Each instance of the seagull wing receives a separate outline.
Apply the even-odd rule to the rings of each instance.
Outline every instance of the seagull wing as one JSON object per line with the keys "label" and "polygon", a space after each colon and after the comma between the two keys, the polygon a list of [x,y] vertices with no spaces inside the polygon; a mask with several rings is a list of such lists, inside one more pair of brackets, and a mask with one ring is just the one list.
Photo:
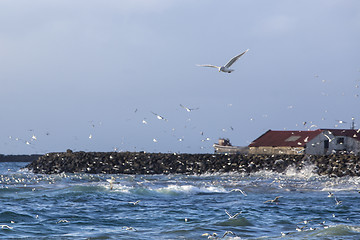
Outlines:
{"label": "seagull wing", "polygon": [[227,68],[228,68],[236,61],[250,49],[247,49],[247,50],[240,54],[232,58],[225,66]]}
{"label": "seagull wing", "polygon": [[[247,195],[244,191],[240,189],[240,193],[244,195],[244,196],[248,196]],[[231,129],[233,130],[232,126]]]}
{"label": "seagull wing", "polygon": [[236,214],[232,217],[235,218],[243,212],[240,212]]}
{"label": "seagull wing", "polygon": [[234,217],[226,210],[225,211],[225,212],[229,217],[230,218]]}
{"label": "seagull wing", "polygon": [[223,238],[229,234],[236,235],[234,233],[230,231],[226,231],[223,236],[222,238]]}
{"label": "seagull wing", "polygon": [[188,108],[184,106],[181,104],[180,105],[181,107],[187,110]]}
{"label": "seagull wing", "polygon": [[205,67],[209,67],[216,68],[220,68],[220,67],[213,65],[208,64],[204,64],[202,65],[198,65],[196,66]]}

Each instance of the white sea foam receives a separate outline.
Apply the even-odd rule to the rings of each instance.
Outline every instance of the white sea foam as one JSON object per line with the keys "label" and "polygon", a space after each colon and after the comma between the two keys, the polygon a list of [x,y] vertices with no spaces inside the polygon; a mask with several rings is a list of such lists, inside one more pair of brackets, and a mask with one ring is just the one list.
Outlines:
{"label": "white sea foam", "polygon": [[[119,183],[114,183],[113,186],[112,191],[120,192],[125,193],[130,193],[134,188],[135,187],[123,185]],[[108,189],[111,189],[111,187],[109,183],[104,183],[103,186]]]}
{"label": "white sea foam", "polygon": [[343,177],[341,178],[337,178],[329,179],[329,181],[324,182],[325,186],[320,190],[322,191],[330,192],[345,191],[359,191],[360,189],[360,177]]}
{"label": "white sea foam", "polygon": [[314,177],[318,177],[318,175],[319,174],[315,173],[316,166],[313,164],[306,164],[299,170],[295,168],[297,167],[292,166],[286,167],[288,168],[284,171],[284,175],[288,176],[286,177],[291,177],[303,179],[308,179]]}
{"label": "white sea foam", "polygon": [[356,232],[360,232],[360,226],[350,226],[348,227],[351,231]]}
{"label": "white sea foam", "polygon": [[287,167],[284,171],[284,172],[279,173],[271,170],[261,170],[257,172],[249,174],[251,175],[249,176],[264,178],[277,179],[275,178],[284,177],[294,179],[300,179],[307,180],[311,178],[315,178],[320,177],[315,171],[316,170],[316,166],[312,164],[305,164],[301,169],[297,169],[296,167],[292,165]]}
{"label": "white sea foam", "polygon": [[191,185],[168,185],[168,186],[156,189],[155,190],[156,192],[168,194],[177,194],[181,193],[190,194],[209,193],[223,193],[227,191],[224,188],[220,187],[211,186],[205,187],[199,187]]}

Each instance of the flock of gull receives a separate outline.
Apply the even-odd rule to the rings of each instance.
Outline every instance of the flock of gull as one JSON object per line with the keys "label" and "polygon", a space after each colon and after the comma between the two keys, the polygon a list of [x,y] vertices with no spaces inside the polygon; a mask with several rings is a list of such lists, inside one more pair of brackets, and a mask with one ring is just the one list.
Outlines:
{"label": "flock of gull", "polygon": [[[210,64],[199,64],[196,66],[205,67],[216,68],[219,72],[230,73],[234,71],[234,69],[229,68],[246,53],[250,50],[248,49],[230,59],[227,63],[221,66],[214,65]],[[22,142],[29,146],[35,148],[31,145],[37,140],[37,136],[34,134],[29,138],[24,138],[9,136],[10,139],[20,142]],[[319,127],[311,121],[303,121],[303,126],[308,130],[312,130]],[[149,112],[154,115],[157,119],[168,123],[168,118],[161,114],[151,111]],[[179,104],[185,111],[190,112],[201,109],[198,107],[193,108],[183,105],[184,104]],[[349,122],[342,120],[336,120],[335,128],[340,127]],[[121,146],[119,146],[112,148],[116,151],[125,151],[129,150],[127,146],[123,150]],[[157,143],[162,141],[159,136],[152,137],[152,142]],[[231,126],[221,129],[222,132],[225,132],[229,130],[234,131],[234,128]],[[94,135],[91,131],[88,136],[89,141],[94,139]],[[178,142],[184,142],[184,136],[177,136]],[[147,119],[143,118],[141,122],[145,125],[149,123]],[[203,142],[208,141],[212,138],[207,137],[200,140]],[[91,123],[92,128],[95,128],[96,124],[92,120]],[[263,114],[263,118],[268,118],[268,114]],[[295,107],[291,105],[287,108],[292,109]],[[254,117],[250,117],[250,121],[254,121]],[[203,135],[205,131],[200,131],[200,134]],[[359,88],[359,83],[354,87]],[[200,149],[204,149],[204,146],[200,146]],[[317,78],[320,76],[316,74],[315,77]],[[252,140],[247,140],[248,144]],[[324,83],[327,81],[323,80],[321,81]],[[296,124],[297,127],[302,124]],[[135,109],[135,113],[139,110]],[[172,128],[173,132],[176,128]],[[45,135],[49,135],[48,131]],[[121,144],[122,145],[124,144],[124,140]],[[322,120],[326,120],[323,117]],[[354,118],[352,120],[354,123]],[[32,129],[28,131],[33,131]],[[189,121],[191,120],[189,117]],[[101,123],[98,124],[101,125]]]}
{"label": "flock of gull", "polygon": [[[298,223],[303,225],[301,226],[296,225],[296,226],[295,230],[299,232],[304,231],[314,231],[321,227],[325,229],[329,228],[329,224],[328,226],[325,221],[321,221],[318,219],[313,219],[309,220],[305,220]],[[232,235],[236,237],[238,237],[239,236],[231,231],[226,231],[222,236],[222,237],[216,233],[205,233],[201,235],[208,238],[209,239],[214,239],[225,238],[228,234]],[[329,192],[328,197],[330,198],[334,198],[335,202],[335,206],[338,206],[342,204],[342,201],[338,200],[335,195],[331,192]],[[225,211],[225,212],[229,218],[229,220],[231,220],[236,219],[241,213],[242,215],[242,211],[233,215],[231,214],[226,210]],[[273,199],[266,200],[264,203],[270,203],[279,204],[281,196],[278,196]],[[296,231],[292,232],[281,232],[282,237],[296,233],[294,232]],[[317,226],[319,227],[309,226],[310,222],[316,222]],[[332,217],[334,218],[337,216],[334,214],[332,214]],[[360,191],[357,192],[360,193]]]}
{"label": "flock of gull", "polygon": [[[297,232],[306,231],[314,231],[320,228],[326,229],[329,228],[325,221],[321,221],[320,219],[313,219],[309,220],[305,220],[300,222],[296,224],[295,232],[285,232],[287,233],[282,232],[280,233],[282,237],[293,234]],[[205,237],[209,239],[219,239],[224,238],[228,236],[240,237],[232,231],[225,231],[225,233],[221,235],[217,233],[205,233],[200,236]],[[224,211],[228,218],[228,222],[234,220],[244,212],[241,211],[234,214],[230,213],[226,208]],[[277,196],[273,199],[270,199],[263,202],[265,204],[276,204],[276,205],[280,204],[280,199],[283,196]],[[334,193],[328,192],[328,198],[334,198],[334,205],[337,206],[342,205],[342,201],[338,200]],[[233,189],[229,192],[240,192],[244,197],[248,196],[246,192],[240,189]],[[110,184],[110,188],[112,191],[115,182],[115,178],[107,179]],[[124,226],[121,228],[128,231],[138,231],[134,227]],[[139,205],[140,200],[133,202],[129,202],[130,205]],[[188,222],[189,221],[187,217],[183,221]],[[316,223],[311,226],[309,222]],[[332,216],[334,218],[337,216],[333,213]],[[357,192],[360,194],[360,191]],[[317,227],[314,225],[317,224]]]}
{"label": "flock of gull", "polygon": [[[220,72],[230,73],[235,70],[229,68],[242,56],[250,49],[247,49],[247,50],[229,60],[224,66],[218,66],[207,64],[202,65],[198,65],[198,66],[207,67],[217,68]],[[34,143],[33,142],[37,140],[37,138],[34,133],[30,139],[25,139],[17,137],[9,136],[9,139],[12,139],[16,141],[25,143],[25,144],[30,146]],[[152,111],[151,112],[157,119],[162,120],[166,122],[169,120],[163,116]],[[188,107],[181,104],[179,105],[188,112],[191,112],[199,109],[199,107],[193,108]],[[89,133],[88,137],[91,141],[94,137],[93,133]],[[94,122],[94,121],[90,121],[92,128],[96,128],[96,124]],[[148,122],[145,117],[142,121],[143,124],[148,124]],[[157,138],[153,138],[153,142],[157,143],[158,142]],[[211,139],[207,137],[202,141],[207,141]],[[179,141],[183,141],[183,138],[178,138]],[[135,109],[135,114],[138,110],[139,109]],[[50,135],[47,131],[46,136]],[[232,126],[229,128],[233,130]],[[28,130],[33,132],[34,130],[30,129],[32,130]],[[201,131],[202,136],[203,135],[203,131]],[[227,131],[224,128],[223,131]],[[103,123],[99,123],[100,125]]]}
{"label": "flock of gull", "polygon": [[[294,231],[288,232],[280,232],[281,236],[286,236],[294,234],[297,232],[308,231],[313,231],[321,229],[326,229],[330,227],[326,222],[318,218],[312,219],[307,219],[297,223],[298,224],[294,224]],[[232,231],[226,231],[222,234],[216,233],[203,233],[200,237],[206,237],[209,239],[218,239],[232,237],[239,237],[232,228]],[[224,208],[224,221],[236,221],[240,216],[244,216],[244,212],[240,211],[233,213]],[[273,204],[277,205],[281,204],[286,204],[286,199],[282,196],[277,196],[262,203],[265,204]],[[333,205],[337,208],[345,204],[332,192],[328,192],[327,198],[334,199]],[[107,179],[108,185],[110,190],[114,190],[116,184],[118,184],[115,177],[111,175],[111,178]],[[242,194],[245,198],[249,196],[245,191],[238,188],[234,188],[228,191],[230,193],[237,193]],[[138,208],[142,206],[142,201],[140,200],[126,202],[129,206],[133,206]],[[135,227],[131,226],[122,226],[121,229],[125,231],[138,231]],[[7,231],[13,230],[13,227],[10,225],[4,224],[0,225],[2,230]],[[69,220],[63,218],[56,220],[56,224],[70,224]],[[41,176],[37,176],[40,178],[33,180],[37,182],[45,180]],[[191,222],[188,218],[184,218],[185,223]],[[26,180],[17,180],[17,182],[22,182],[26,183]],[[334,212],[331,217],[335,218],[337,217]],[[10,181],[10,179],[4,179],[1,181]],[[15,222],[11,221],[12,225]],[[35,189],[31,190],[35,192]],[[284,203],[282,199],[285,199]],[[360,194],[360,191],[357,192]]]}

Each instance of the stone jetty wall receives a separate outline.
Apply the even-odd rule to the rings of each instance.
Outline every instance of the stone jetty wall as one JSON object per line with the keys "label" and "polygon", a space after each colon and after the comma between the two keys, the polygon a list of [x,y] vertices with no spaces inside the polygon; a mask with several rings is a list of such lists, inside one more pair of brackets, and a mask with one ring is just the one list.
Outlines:
{"label": "stone jetty wall", "polygon": [[293,166],[299,170],[305,166],[311,164],[315,165],[314,171],[320,175],[326,175],[334,177],[349,176],[360,176],[360,163],[359,156],[347,155],[314,156],[284,155],[250,155],[234,154],[230,155],[220,154],[171,154],[157,153],[123,152],[119,153],[113,152],[75,152],[69,151],[62,153],[49,153],[42,156],[25,167],[36,173],[52,174],[65,172],[68,173],[93,173],[116,174],[195,174],[233,172],[250,173],[262,170],[269,170],[278,172],[282,172],[289,166]]}
{"label": "stone jetty wall", "polygon": [[6,155],[0,154],[0,162],[31,162],[37,159],[43,155],[36,155],[38,154],[30,155]]}

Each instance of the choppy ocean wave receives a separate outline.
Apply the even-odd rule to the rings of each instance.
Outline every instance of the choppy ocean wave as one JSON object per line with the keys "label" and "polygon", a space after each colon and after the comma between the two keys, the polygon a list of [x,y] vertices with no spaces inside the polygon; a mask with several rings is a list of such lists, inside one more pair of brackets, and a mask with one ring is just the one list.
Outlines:
{"label": "choppy ocean wave", "polygon": [[[29,238],[44,239],[208,239],[208,237],[223,239],[360,239],[360,192],[360,178],[354,177],[331,178],[324,176],[319,176],[314,173],[314,166],[306,166],[299,171],[290,167],[282,174],[269,171],[263,171],[251,174],[230,173],[195,175],[117,175],[95,174],[58,174],[50,175],[34,174],[22,168],[25,163],[0,163],[0,199],[2,206],[0,213],[0,238],[9,239],[25,239]],[[232,215],[240,213],[236,218],[230,219],[225,210]],[[271,202],[275,197],[279,197],[279,202]]]}

